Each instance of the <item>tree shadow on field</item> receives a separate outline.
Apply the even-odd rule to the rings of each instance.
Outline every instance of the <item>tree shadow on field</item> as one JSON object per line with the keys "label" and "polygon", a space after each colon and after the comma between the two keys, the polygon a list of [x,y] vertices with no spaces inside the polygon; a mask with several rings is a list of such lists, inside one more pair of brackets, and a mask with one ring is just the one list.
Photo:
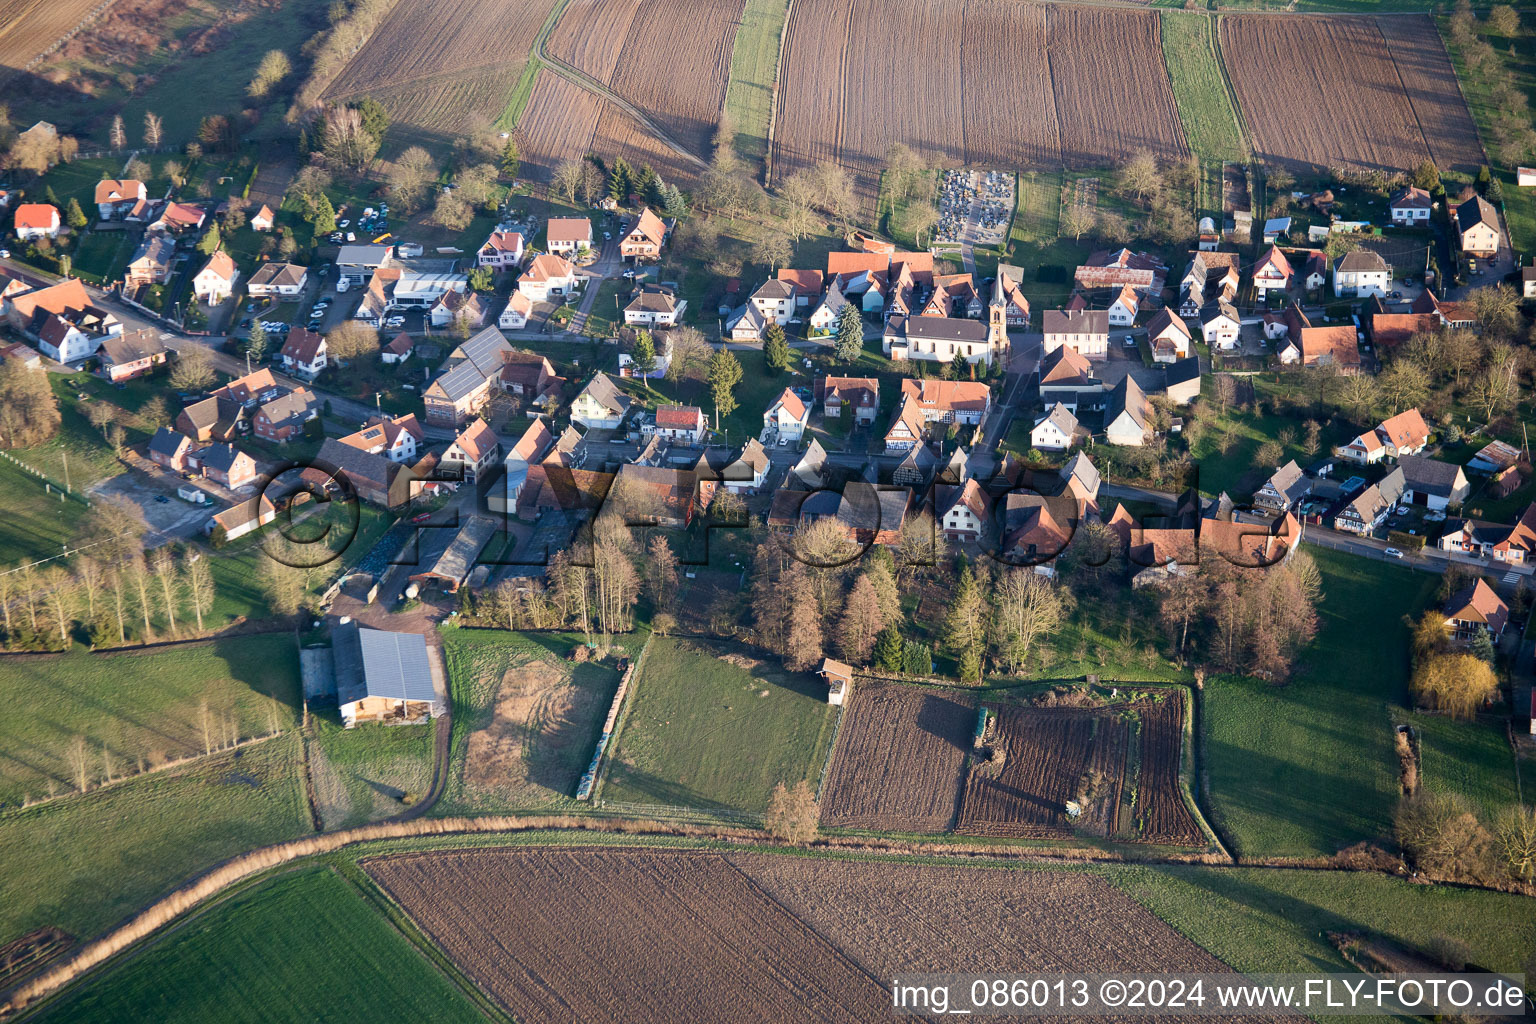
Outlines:
{"label": "tree shadow on field", "polygon": [[[618,762],[612,762],[602,796],[623,802],[644,803],[699,809],[705,811],[738,812],[742,810],[708,798],[686,786],[650,773],[631,768]],[[613,792],[615,785],[629,791],[616,796]]]}
{"label": "tree shadow on field", "polygon": [[924,695],[915,719],[919,729],[959,749],[968,749],[972,731],[971,727],[975,717],[975,711],[956,700],[932,695]]}

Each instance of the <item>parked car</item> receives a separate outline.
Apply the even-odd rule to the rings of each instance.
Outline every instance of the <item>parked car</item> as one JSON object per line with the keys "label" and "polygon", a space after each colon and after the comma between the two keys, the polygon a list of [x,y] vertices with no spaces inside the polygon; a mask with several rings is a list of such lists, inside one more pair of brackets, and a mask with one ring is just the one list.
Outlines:
{"label": "parked car", "polygon": [[1136,347],[1136,343],[1134,337],[1131,335],[1125,335],[1123,343],[1125,347],[1130,348]]}
{"label": "parked car", "polygon": [[0,248],[0,258],[7,259],[11,257],[11,252],[7,249]]}
{"label": "parked car", "polygon": [[417,515],[412,518],[412,522],[418,524],[428,522],[431,518],[432,513],[423,513]]}
{"label": "parked car", "polygon": [[1404,557],[1403,552],[1395,547],[1389,547],[1384,550],[1384,555],[1387,557],[1400,559]]}

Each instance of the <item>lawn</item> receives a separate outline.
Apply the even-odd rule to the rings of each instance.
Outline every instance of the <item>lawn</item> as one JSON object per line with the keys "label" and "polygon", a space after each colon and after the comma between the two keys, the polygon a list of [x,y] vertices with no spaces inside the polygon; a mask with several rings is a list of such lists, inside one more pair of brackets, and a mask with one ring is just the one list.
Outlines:
{"label": "lawn", "polygon": [[707,646],[683,640],[654,639],[632,685],[598,794],[601,802],[656,804],[757,814],[766,808],[775,784],[818,780],[837,721],[836,711],[825,702],[825,686],[808,674],[795,674],[733,652],[731,646]]}
{"label": "lawn", "polygon": [[789,0],[747,0],[736,34],[724,109],[736,128],[734,147],[745,158],[761,162],[767,157],[769,124],[772,116],[773,89],[778,69],[781,36]]}
{"label": "lawn", "polygon": [[1224,677],[1209,682],[1205,691],[1206,760],[1212,816],[1220,834],[1242,856],[1325,857],[1356,841],[1388,842],[1398,789],[1396,756],[1393,751],[1393,713],[1408,700],[1408,634],[1403,617],[1417,614],[1433,596],[1439,577],[1310,546],[1306,549],[1323,573],[1319,635],[1290,684],[1279,687],[1256,679]]}
{"label": "lawn", "polygon": [[250,849],[307,834],[311,829],[299,769],[299,737],[292,733],[178,768],[152,774],[108,788],[0,815],[0,944],[38,927],[55,925],[81,938],[90,936],[217,862]]}
{"label": "lawn", "polygon": [[228,1024],[357,1020],[382,1021],[485,1021],[463,990],[420,952],[352,883],[330,868],[312,867],[283,875],[215,904],[107,973],[66,994],[38,1018],[52,1022],[91,1021],[197,1022],[219,1020]]}
{"label": "lawn", "polygon": [[1420,783],[1427,791],[1458,793],[1466,798],[1485,823],[1490,824],[1498,813],[1508,806],[1521,803],[1517,763],[1505,732],[1505,718],[1488,714],[1473,722],[1453,721],[1438,715],[1415,713],[1401,719],[1414,727],[1420,734]]}
{"label": "lawn", "polygon": [[310,748],[311,770],[315,786],[316,802],[326,829],[348,827],[397,814],[424,797],[430,791],[433,768],[433,737],[436,724],[404,725],[363,724],[349,730],[343,727],[335,710],[311,711],[311,722],[314,732]]}
{"label": "lawn", "polygon": [[1170,866],[1112,869],[1109,878],[1165,921],[1241,973],[1352,971],[1327,940],[1327,932],[1361,932],[1385,937],[1422,950],[1441,938],[1465,944],[1475,962],[1495,971],[1525,972],[1536,949],[1536,920],[1527,897],[1479,890],[1422,885],[1374,873]]}
{"label": "lawn", "polygon": [[1247,159],[1248,149],[1213,39],[1215,21],[1214,16],[1163,10],[1160,21],[1163,51],[1180,117],[1190,149],[1205,161],[1242,161]]}
{"label": "lawn", "polygon": [[[1199,474],[1198,487],[1202,494],[1212,497],[1224,492],[1237,500],[1244,500],[1268,478],[1276,467],[1256,466],[1255,456],[1260,445],[1269,440],[1277,440],[1281,431],[1289,428],[1295,435],[1291,444],[1285,447],[1279,465],[1293,459],[1304,468],[1321,458],[1335,446],[1348,443],[1353,429],[1340,418],[1324,422],[1318,453],[1309,455],[1298,446],[1305,436],[1306,414],[1278,413],[1267,410],[1261,415],[1254,415],[1234,405],[1215,421],[1214,427],[1191,452]],[[1301,384],[1271,383],[1268,375],[1251,377],[1259,398],[1267,401],[1282,392],[1293,395],[1300,391]],[[1202,382],[1203,402],[1214,403],[1214,377],[1207,376]],[[1220,450],[1219,439],[1224,432],[1230,434],[1234,441],[1225,453]]]}
{"label": "lawn", "polygon": [[122,275],[123,269],[133,251],[129,234],[121,231],[101,231],[87,234],[80,239],[73,255],[73,268],[75,275],[99,285],[119,279]]}
{"label": "lawn", "polygon": [[20,563],[60,552],[76,535],[82,519],[83,507],[57,491],[47,492],[43,481],[7,460],[0,460],[0,549],[0,565],[10,568]]}
{"label": "lawn", "polygon": [[243,739],[293,727],[300,699],[298,660],[291,634],[235,637],[142,652],[92,654],[79,647],[66,654],[8,659],[0,670],[0,701],[28,712],[0,718],[0,807],[77,789],[76,743],[84,739],[90,786],[100,784],[110,759],[114,778],[174,759],[205,754],[208,745],[221,746],[232,733]]}

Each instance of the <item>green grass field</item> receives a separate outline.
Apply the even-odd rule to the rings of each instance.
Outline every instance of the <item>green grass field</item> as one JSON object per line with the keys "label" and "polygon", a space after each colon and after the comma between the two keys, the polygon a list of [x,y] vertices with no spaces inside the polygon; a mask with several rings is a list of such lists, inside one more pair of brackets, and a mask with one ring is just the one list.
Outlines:
{"label": "green grass field", "polygon": [[1206,761],[1212,816],[1220,834],[1244,856],[1327,856],[1355,841],[1387,839],[1397,795],[1396,760],[1393,750],[1393,711],[1407,702],[1408,657],[1405,615],[1417,614],[1433,596],[1439,577],[1308,546],[1324,577],[1318,637],[1290,685],[1278,686],[1254,679],[1223,677],[1208,683],[1205,692]]}
{"label": "green grass field", "polygon": [[747,0],[735,38],[725,104],[726,112],[735,125],[734,147],[744,158],[761,161],[767,157],[769,127],[772,115],[772,99],[780,52],[780,39],[788,9],[788,0]]}
{"label": "green grass field", "polygon": [[731,654],[731,647],[711,648],[683,640],[654,639],[635,680],[598,794],[602,801],[656,804],[754,813],[764,811],[776,783],[815,782],[822,769],[836,720],[835,709],[825,703],[825,686],[811,676],[787,673],[768,663],[740,664],[718,656]]}
{"label": "green grass field", "polygon": [[94,232],[83,237],[75,249],[73,269],[76,275],[99,285],[120,278],[124,267],[133,252],[129,234],[123,232]]}
{"label": "green grass field", "polygon": [[310,746],[311,772],[322,822],[327,829],[349,827],[397,814],[426,795],[432,786],[434,724],[390,726],[370,723],[345,730],[334,710],[310,713],[314,733]]}
{"label": "green grass field", "polygon": [[330,868],[310,867],[253,887],[200,913],[137,955],[56,1001],[38,1019],[53,1022],[91,1021],[198,1022],[217,1020],[231,1024],[357,1020],[380,1021],[482,1021],[486,1019],[460,988],[437,968],[347,880]]}
{"label": "green grass field", "polygon": [[[1192,452],[1199,474],[1198,486],[1201,493],[1212,497],[1225,492],[1236,500],[1244,500],[1267,479],[1276,467],[1260,467],[1255,464],[1256,451],[1266,440],[1277,440],[1281,430],[1289,428],[1296,434],[1293,443],[1285,448],[1281,463],[1293,459],[1304,468],[1337,446],[1347,443],[1354,430],[1340,419],[1324,423],[1317,455],[1308,455],[1297,444],[1305,435],[1305,415],[1267,411],[1261,415],[1253,415],[1234,406],[1215,421],[1215,426]],[[1259,396],[1263,399],[1282,392],[1295,394],[1295,384],[1274,382],[1266,375],[1250,377]],[[1202,383],[1203,400],[1214,402],[1214,381],[1209,375]],[[1222,431],[1232,435],[1234,442],[1225,453],[1220,451],[1218,441]]]}
{"label": "green grass field", "polygon": [[243,739],[293,727],[300,698],[298,658],[291,634],[230,638],[139,653],[91,654],[79,648],[67,654],[8,659],[0,670],[0,700],[28,712],[3,717],[0,726],[0,805],[17,805],[25,798],[40,799],[77,788],[74,746],[83,738],[88,756],[87,771],[92,787],[105,776],[104,747],[118,777],[162,762],[205,753],[203,708],[206,704],[208,737],[216,748],[233,732]]}
{"label": "green grass field", "polygon": [[0,549],[0,564],[7,568],[58,552],[77,534],[84,510],[79,503],[67,498],[57,491],[48,492],[44,481],[8,461],[0,460]]}
{"label": "green grass field", "polygon": [[77,936],[90,936],[219,861],[256,847],[296,837],[311,831],[299,769],[299,738],[293,733],[179,768],[155,773],[83,795],[0,815],[0,944],[41,926],[56,925]]}
{"label": "green grass field", "polygon": [[1420,733],[1420,784],[1429,791],[1460,793],[1487,824],[1502,810],[1521,801],[1517,779],[1517,763],[1504,730],[1504,717],[1485,715],[1475,722],[1452,721],[1440,716],[1417,713],[1403,717]]}
{"label": "green grass field", "polygon": [[1528,972],[1531,955],[1536,954],[1536,919],[1525,896],[1418,884],[1378,874],[1168,866],[1112,870],[1108,877],[1170,924],[1240,972],[1307,972],[1350,969],[1328,941],[1325,932],[1360,932],[1382,936],[1421,950],[1442,937],[1466,944],[1475,962],[1496,971]]}
{"label": "green grass field", "polygon": [[1214,18],[1204,14],[1162,11],[1160,20],[1163,51],[1184,132],[1191,151],[1206,161],[1242,161],[1248,157],[1248,149],[1213,41]]}

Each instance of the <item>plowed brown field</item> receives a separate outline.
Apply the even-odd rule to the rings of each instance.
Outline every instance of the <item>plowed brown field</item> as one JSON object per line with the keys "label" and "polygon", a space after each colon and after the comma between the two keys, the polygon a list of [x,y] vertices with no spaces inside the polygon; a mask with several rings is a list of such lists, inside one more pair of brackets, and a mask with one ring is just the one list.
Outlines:
{"label": "plowed brown field", "polygon": [[[560,16],[546,46],[547,53],[576,67],[655,120],[685,148],[704,156],[722,110],[736,28],[741,18],[743,0],[578,0]],[[613,128],[599,135],[593,149],[606,156],[623,135]]]}
{"label": "plowed brown field", "polygon": [[1162,157],[1177,157],[1188,152],[1163,55],[1158,13],[1056,5],[1050,8],[1047,24],[1051,76],[1060,126],[1061,160],[1068,167],[1100,167],[1119,162],[1140,148]]}
{"label": "plowed brown field", "polygon": [[1135,808],[1139,837],[1144,842],[1177,845],[1200,845],[1204,843],[1204,835],[1185,801],[1179,782],[1179,768],[1183,743],[1184,700],[1182,694],[1170,692],[1169,697],[1161,702],[1140,705],[1140,764]]}
{"label": "plowed brown field", "polygon": [[1484,159],[1476,128],[1460,92],[1451,62],[1433,20],[1427,15],[1382,17],[1377,20],[1378,28],[1386,41],[1411,105],[1434,160],[1440,168],[1474,172]]}
{"label": "plowed brown field", "polygon": [[1013,167],[1104,166],[1142,147],[1168,157],[1187,152],[1161,50],[1159,19],[1155,12],[1079,9],[995,0],[938,0],[895,7],[872,0],[795,0],[783,59],[775,127],[774,175],[778,177],[820,160],[836,159],[855,171],[867,196],[892,144],[905,143],[937,163]]}
{"label": "plowed brown field", "polygon": [[1219,25],[1222,56],[1252,135],[1254,153],[1261,158],[1317,168],[1353,166],[1394,170],[1410,169],[1431,153],[1431,140],[1449,129],[1457,160],[1468,159],[1467,144],[1476,134],[1443,57],[1443,49],[1427,18],[1418,23],[1418,45],[1399,47],[1406,73],[1401,76],[1375,17],[1279,17],[1223,15]]}
{"label": "plowed brown field", "polygon": [[4,80],[9,70],[23,67],[77,25],[98,4],[100,0],[0,0],[0,81]]}
{"label": "plowed brown field", "polygon": [[1107,788],[1093,804],[1101,817],[1095,822],[1087,811],[1077,824],[1104,833],[1113,834],[1125,767],[1128,725],[1117,713],[1003,707],[998,711],[997,740],[1007,752],[1001,771],[993,777],[982,772],[974,762],[966,782],[957,832],[976,835],[1039,839],[1069,838],[1074,829],[1065,812],[1066,802],[1077,798],[1083,781],[1092,771],[1103,777]]}
{"label": "plowed brown field", "polygon": [[522,1024],[651,1021],[733,1022],[844,1021],[855,1024],[888,1016],[887,996],[881,985],[841,952],[776,903],[721,855],[585,849],[581,850],[475,850],[412,855],[371,862],[367,870],[484,990],[495,996]]}
{"label": "plowed brown field", "polygon": [[876,684],[857,689],[840,727],[837,744],[821,799],[821,822],[824,826],[907,833],[944,832],[952,827],[959,806],[965,761],[977,714],[973,705],[953,697],[910,687]]}
{"label": "plowed brown field", "polygon": [[607,103],[596,95],[543,67],[537,74],[530,98],[518,125],[523,138],[522,159],[530,172],[547,178],[557,164],[566,159],[578,159],[589,150],[601,109]]}
{"label": "plowed brown field", "polygon": [[554,0],[521,0],[511,5],[504,0],[400,0],[326,93],[334,97],[348,97],[403,83],[481,69],[492,69],[510,84],[516,80],[530,52],[534,39],[554,4]]}

